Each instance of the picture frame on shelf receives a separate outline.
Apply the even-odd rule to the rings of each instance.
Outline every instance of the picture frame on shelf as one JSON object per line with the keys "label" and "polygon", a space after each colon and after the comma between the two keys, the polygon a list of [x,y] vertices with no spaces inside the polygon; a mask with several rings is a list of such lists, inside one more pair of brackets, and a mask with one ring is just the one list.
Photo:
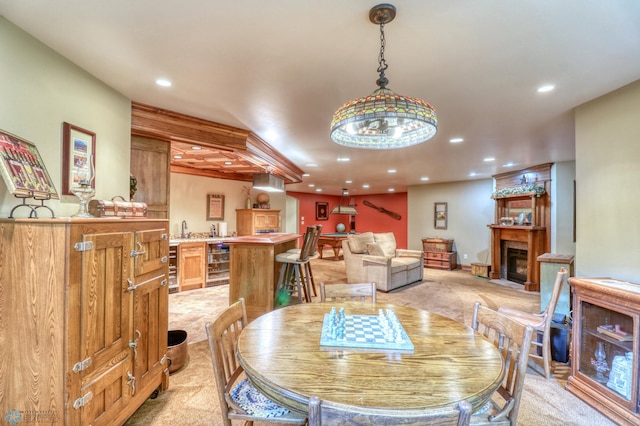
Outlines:
{"label": "picture frame on shelf", "polygon": [[316,220],[328,220],[328,202],[316,202]]}
{"label": "picture frame on shelf", "polygon": [[224,195],[216,194],[207,194],[207,214],[206,221],[220,220],[224,220],[224,202],[225,198]]}
{"label": "picture frame on shelf", "polygon": [[448,215],[447,206],[447,202],[434,202],[434,229],[447,229]]}
{"label": "picture frame on shelf", "polygon": [[96,135],[95,133],[64,121],[63,126],[63,157],[62,180],[62,193],[65,195],[73,195],[72,189],[79,187],[81,182],[89,175],[93,175],[89,183],[90,187],[95,189],[95,183]]}
{"label": "picture frame on shelf", "polygon": [[35,144],[8,132],[0,129],[0,171],[10,194],[20,198],[33,198],[41,200],[54,199],[59,199],[59,196],[48,172]]}

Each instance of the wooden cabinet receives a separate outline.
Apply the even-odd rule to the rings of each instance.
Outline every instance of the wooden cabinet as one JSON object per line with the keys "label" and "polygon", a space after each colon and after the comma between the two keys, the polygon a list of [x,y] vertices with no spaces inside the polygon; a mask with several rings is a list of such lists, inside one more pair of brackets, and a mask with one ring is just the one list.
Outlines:
{"label": "wooden cabinet", "polygon": [[170,180],[170,145],[168,141],[132,135],[130,154],[130,166],[131,174],[137,179],[137,191],[133,197],[135,201],[147,203],[147,214],[149,218],[169,218]]}
{"label": "wooden cabinet", "polygon": [[640,424],[639,365],[638,359],[639,353],[640,285],[608,278],[569,278],[573,299],[572,371],[567,383],[567,389],[618,424],[633,425]]}
{"label": "wooden cabinet", "polygon": [[424,254],[424,266],[429,268],[449,270],[457,269],[457,252],[425,251]]}
{"label": "wooden cabinet", "polygon": [[236,225],[238,236],[247,236],[259,233],[280,232],[280,210],[254,209],[236,209]]}
{"label": "wooden cabinet", "polygon": [[201,288],[205,287],[206,247],[206,243],[201,241],[196,242],[181,242],[178,247],[178,269],[179,291]]}
{"label": "wooden cabinet", "polygon": [[168,387],[168,370],[166,360],[168,317],[167,261],[168,243],[168,223],[164,221],[78,219],[17,219],[0,221],[0,308],[2,344],[0,348],[0,393],[3,407],[19,412],[23,422],[65,425],[121,425],[159,387]]}

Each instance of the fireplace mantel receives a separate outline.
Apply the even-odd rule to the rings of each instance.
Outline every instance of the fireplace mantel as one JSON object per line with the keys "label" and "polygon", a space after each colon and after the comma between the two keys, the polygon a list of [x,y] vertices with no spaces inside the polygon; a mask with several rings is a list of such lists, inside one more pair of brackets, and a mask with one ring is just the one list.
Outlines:
{"label": "fireplace mantel", "polygon": [[539,272],[537,262],[537,257],[545,253],[546,247],[546,227],[538,226],[514,226],[488,225],[492,233],[492,251],[491,256],[492,262],[490,276],[491,279],[501,279],[502,241],[515,241],[527,243],[528,256],[527,265],[527,280],[524,285],[526,291],[539,291]]}

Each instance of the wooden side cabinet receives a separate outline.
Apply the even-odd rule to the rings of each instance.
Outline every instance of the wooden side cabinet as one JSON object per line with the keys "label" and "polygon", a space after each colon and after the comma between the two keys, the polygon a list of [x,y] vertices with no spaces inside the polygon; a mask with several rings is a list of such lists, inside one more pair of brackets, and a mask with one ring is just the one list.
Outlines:
{"label": "wooden side cabinet", "polygon": [[166,358],[168,329],[168,224],[166,220],[39,219],[2,219],[0,223],[0,326],[1,343],[0,348],[0,393],[3,407],[21,418],[22,422],[64,425],[122,425],[155,390],[168,388],[168,364]]}
{"label": "wooden side cabinet", "polygon": [[569,278],[573,299],[572,371],[567,383],[568,390],[620,425],[640,425],[639,366],[638,358],[640,323],[640,285],[608,278]]}
{"label": "wooden side cabinet", "polygon": [[280,210],[254,209],[236,209],[236,224],[238,236],[247,236],[259,233],[280,232]]}

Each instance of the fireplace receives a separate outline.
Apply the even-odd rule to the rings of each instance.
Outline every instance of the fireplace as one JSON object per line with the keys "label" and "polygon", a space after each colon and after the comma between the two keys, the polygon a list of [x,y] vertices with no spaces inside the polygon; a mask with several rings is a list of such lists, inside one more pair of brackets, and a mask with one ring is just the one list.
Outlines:
{"label": "fireplace", "polygon": [[506,261],[507,279],[517,283],[524,284],[527,280],[528,256],[528,251],[520,249],[509,247],[507,251]]}

